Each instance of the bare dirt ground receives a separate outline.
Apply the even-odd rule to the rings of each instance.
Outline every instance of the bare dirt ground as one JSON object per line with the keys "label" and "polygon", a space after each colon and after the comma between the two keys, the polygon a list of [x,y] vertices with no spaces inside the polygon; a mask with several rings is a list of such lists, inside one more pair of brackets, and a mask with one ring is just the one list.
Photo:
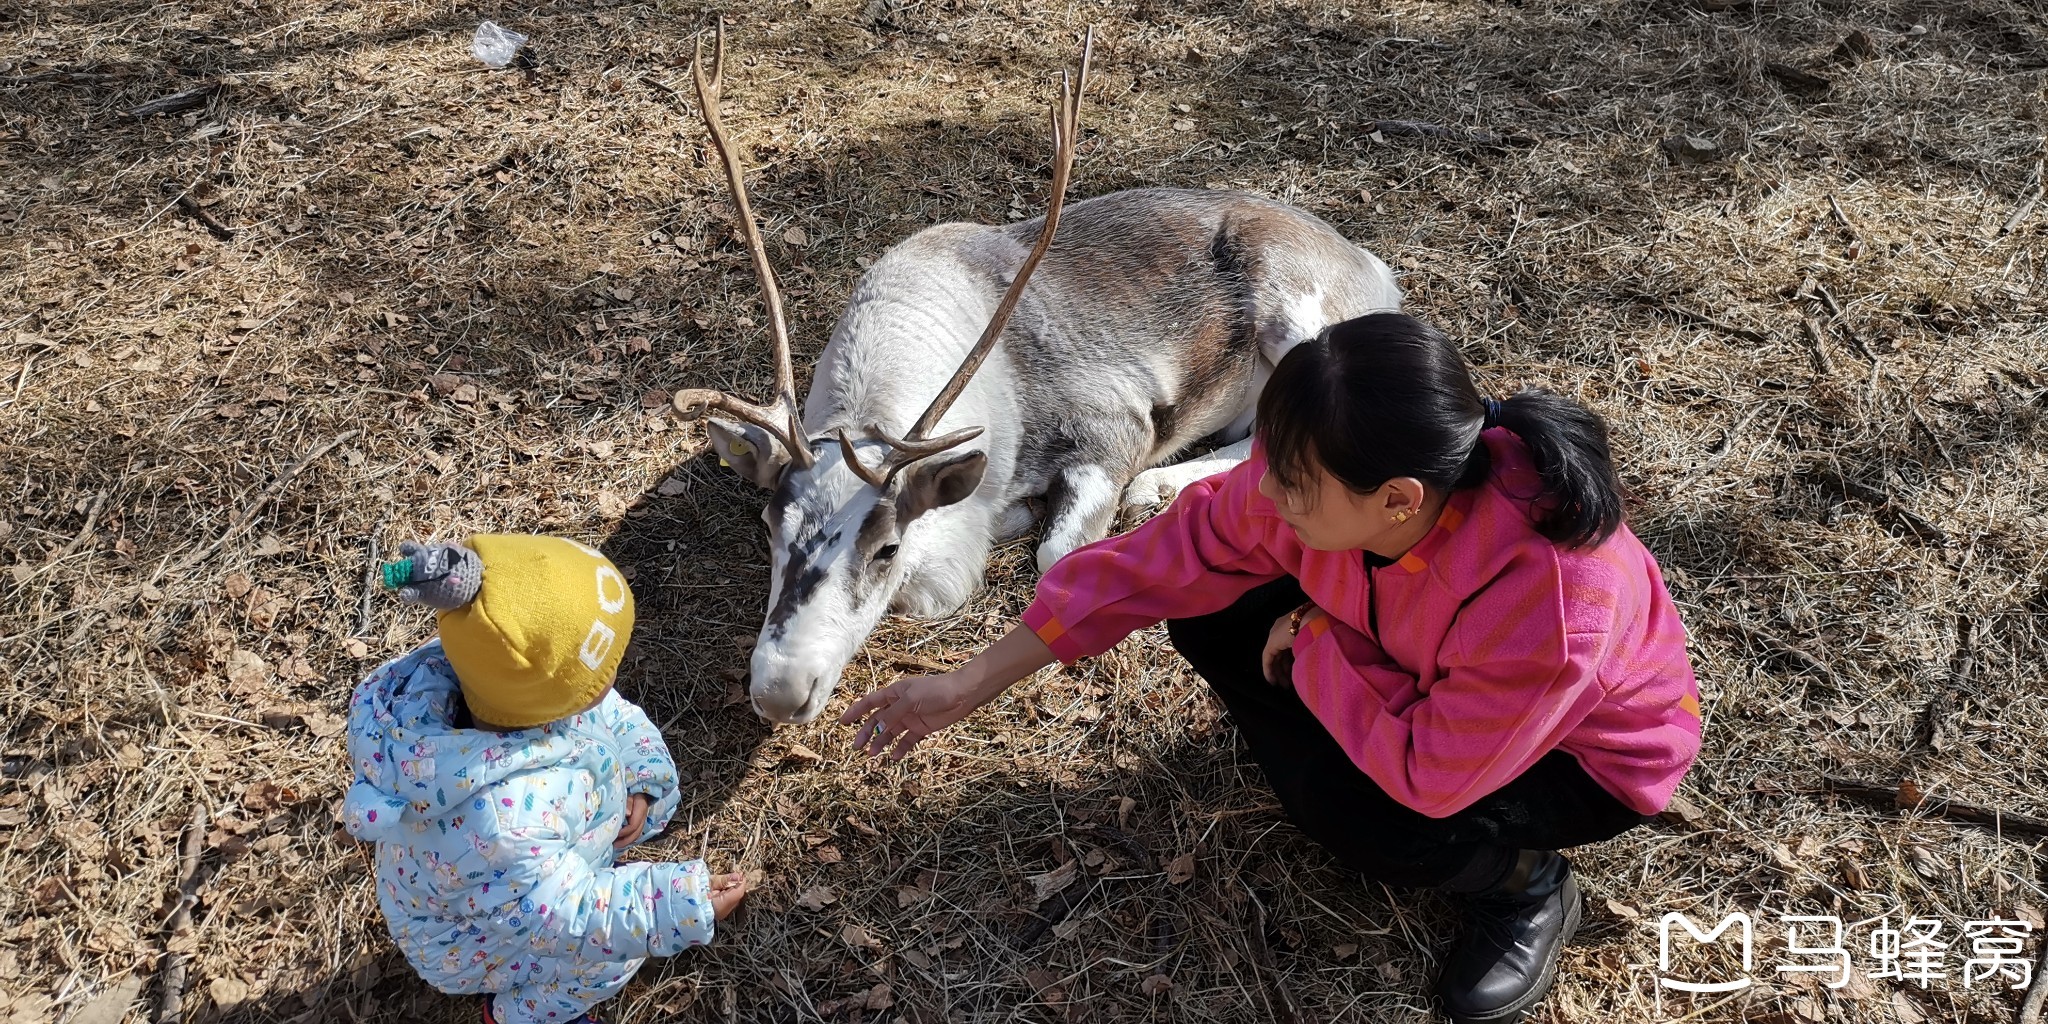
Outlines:
{"label": "bare dirt ground", "polygon": [[[611,1009],[616,1021],[1283,1021],[1282,989],[1319,1021],[1422,1022],[1452,919],[1443,899],[1358,883],[1283,823],[1228,725],[1154,632],[1086,665],[1033,681],[898,769],[866,765],[831,725],[769,732],[735,696],[768,584],[757,494],[705,457],[702,432],[659,415],[667,392],[690,385],[763,393],[768,371],[758,295],[683,88],[698,3],[550,3],[524,10],[394,1],[32,2],[0,9],[0,880],[0,1020],[151,1020],[179,962],[186,1020],[469,1020],[411,976],[384,936],[361,852],[333,822],[346,777],[338,715],[359,676],[428,635],[429,619],[363,590],[371,543],[488,530],[561,532],[599,543],[633,575],[643,623],[621,686],[660,722],[696,787],[662,853],[760,871],[765,884],[712,950],[649,966]],[[1415,310],[1461,337],[1490,389],[1553,386],[1610,416],[1640,532],[1661,558],[1693,632],[1709,732],[1679,814],[1624,840],[1580,852],[1590,917],[1540,1021],[2011,1021],[2012,977],[1965,980],[1969,920],[2042,921],[2037,835],[1948,821],[1940,800],[2046,816],[2048,613],[2048,210],[2041,207],[2048,15],[2022,2],[1389,3],[817,1],[733,9],[728,110],[787,290],[804,373],[864,261],[928,223],[1023,216],[1045,201],[1044,101],[1086,23],[1101,27],[1075,195],[1149,184],[1251,188],[1316,211],[1400,270]],[[1728,997],[1657,996],[1658,916],[1739,911],[1757,918],[1756,985]],[[968,612],[937,624],[890,623],[872,647],[948,662],[990,640],[1025,603],[1033,576],[1022,544],[1003,551]],[[1922,985],[1864,977],[1871,930],[1915,916],[1942,921],[1948,977]],[[1841,916],[1858,973],[1838,991],[1786,965],[1784,914]],[[533,36],[537,66],[490,72],[467,55],[469,31],[488,16]],[[175,928],[183,831],[204,810],[189,927]],[[842,688],[857,693],[901,670],[872,652]],[[1727,956],[1694,949],[1672,976],[1727,972]],[[1871,781],[1879,799],[1826,792],[1830,779]],[[197,89],[165,113],[128,112]]]}

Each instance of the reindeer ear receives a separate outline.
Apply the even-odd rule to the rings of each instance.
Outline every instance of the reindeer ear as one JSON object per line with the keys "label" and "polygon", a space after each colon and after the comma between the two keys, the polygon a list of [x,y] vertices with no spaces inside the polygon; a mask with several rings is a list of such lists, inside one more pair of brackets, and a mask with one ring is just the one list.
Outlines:
{"label": "reindeer ear", "polygon": [[713,418],[707,421],[707,432],[713,449],[724,464],[730,467],[742,477],[765,489],[774,490],[790,460],[789,455],[769,433],[758,426]]}
{"label": "reindeer ear", "polygon": [[914,463],[903,471],[901,487],[896,502],[898,524],[906,525],[928,511],[956,503],[970,496],[981,482],[987,467],[987,455],[980,450],[934,457]]}

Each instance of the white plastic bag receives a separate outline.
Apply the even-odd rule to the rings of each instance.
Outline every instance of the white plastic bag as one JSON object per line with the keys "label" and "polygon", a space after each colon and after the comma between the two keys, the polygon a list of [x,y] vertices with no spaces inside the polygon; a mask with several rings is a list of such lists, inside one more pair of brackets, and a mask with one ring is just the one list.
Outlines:
{"label": "white plastic bag", "polygon": [[477,27],[472,43],[471,52],[479,61],[493,68],[503,68],[512,61],[520,48],[527,40],[526,36],[504,28],[491,21],[484,21]]}

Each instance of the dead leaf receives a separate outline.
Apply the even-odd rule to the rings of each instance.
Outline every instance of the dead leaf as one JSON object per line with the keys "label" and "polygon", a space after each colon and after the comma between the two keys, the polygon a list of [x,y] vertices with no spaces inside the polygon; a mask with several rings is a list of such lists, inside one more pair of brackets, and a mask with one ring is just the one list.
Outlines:
{"label": "dead leaf", "polygon": [[1333,947],[1333,956],[1339,960],[1345,960],[1350,958],[1358,952],[1358,943],[1341,943]]}
{"label": "dead leaf", "polygon": [[854,948],[879,948],[880,942],[867,932],[861,925],[849,923],[843,926],[839,936],[841,941]]}
{"label": "dead leaf", "polygon": [[1704,821],[1705,815],[1696,805],[1682,796],[1673,796],[1660,816],[1666,821],[1697,827]]}
{"label": "dead leaf", "polygon": [[246,650],[236,649],[228,658],[227,678],[231,686],[238,690],[253,690],[261,687],[269,675],[269,668],[260,656]]}
{"label": "dead leaf", "polygon": [[266,533],[258,541],[252,552],[256,556],[268,557],[280,554],[286,549],[278,537],[274,534]]}
{"label": "dead leaf", "polygon": [[1161,973],[1148,976],[1141,984],[1141,989],[1147,996],[1155,996],[1171,990],[1174,985],[1173,981],[1168,975]]}
{"label": "dead leaf", "polygon": [[1907,858],[1913,870],[1928,882],[1939,882],[1946,874],[1944,863],[1925,847],[1913,846],[1907,848]]}
{"label": "dead leaf", "polygon": [[1121,796],[1118,801],[1117,814],[1117,823],[1120,830],[1128,828],[1130,815],[1136,807],[1137,801],[1129,796]]}
{"label": "dead leaf", "polygon": [[249,593],[253,587],[253,581],[245,573],[238,572],[228,575],[223,582],[223,587],[226,594],[231,600],[239,600]]}
{"label": "dead leaf", "polygon": [[806,891],[797,898],[798,905],[812,911],[821,911],[828,905],[839,899],[830,887],[818,886]]}
{"label": "dead leaf", "polygon": [[246,983],[234,978],[219,978],[210,982],[208,988],[209,994],[216,1007],[225,1013],[245,1002],[249,996],[249,989]]}
{"label": "dead leaf", "polygon": [[1903,991],[1893,990],[1890,1000],[1891,1008],[1898,1024],[1924,1024],[1928,1019],[1915,1002]]}
{"label": "dead leaf", "polygon": [[899,954],[903,961],[920,970],[930,970],[935,962],[928,956],[919,950],[906,950]]}
{"label": "dead leaf", "polygon": [[891,1008],[894,1004],[892,987],[884,981],[857,997],[860,1005],[870,1010],[885,1010]]}
{"label": "dead leaf", "polygon": [[688,488],[686,483],[680,479],[672,476],[663,479],[656,488],[657,493],[664,497],[674,497],[685,493]]}
{"label": "dead leaf", "polygon": [[449,396],[452,401],[462,404],[472,404],[481,399],[480,389],[474,384],[464,383],[453,390]]}
{"label": "dead leaf", "polygon": [[907,908],[930,897],[932,893],[914,886],[900,886],[895,889],[899,908]]}
{"label": "dead leaf", "polygon": [[784,240],[793,246],[804,247],[808,245],[810,240],[806,231],[801,226],[792,226],[783,233]]}
{"label": "dead leaf", "polygon": [[1851,969],[1848,973],[1848,980],[1841,988],[1834,990],[1838,997],[1854,1001],[1862,1001],[1881,994],[1878,987],[1864,972]]}
{"label": "dead leaf", "polygon": [[1079,869],[1078,861],[1069,860],[1054,870],[1040,874],[1028,876],[1027,881],[1033,886],[1034,904],[1042,904],[1053,895],[1063,890],[1074,881]]}
{"label": "dead leaf", "polygon": [[1605,902],[1607,909],[1616,916],[1631,921],[1640,919],[1643,914],[1636,908],[1608,897]]}
{"label": "dead leaf", "polygon": [[1196,861],[1193,851],[1174,858],[1167,866],[1166,871],[1169,883],[1176,885],[1183,884],[1195,877],[1196,869]]}
{"label": "dead leaf", "polygon": [[55,910],[72,902],[73,896],[64,879],[56,876],[49,876],[37,883],[33,890],[33,899],[39,908],[47,910]]}
{"label": "dead leaf", "polygon": [[822,756],[810,748],[800,743],[792,742],[784,755],[785,762],[794,761],[809,764],[816,764],[822,761]]}
{"label": "dead leaf", "polygon": [[344,652],[351,658],[360,659],[367,658],[370,654],[370,648],[365,642],[358,638],[351,637],[344,640],[343,645]]}
{"label": "dead leaf", "polygon": [[143,987],[145,976],[140,973],[132,973],[102,992],[69,1018],[69,1024],[120,1024]]}
{"label": "dead leaf", "polygon": [[296,802],[297,793],[269,780],[250,784],[244,788],[240,801],[243,808],[257,815],[264,815],[280,807]]}
{"label": "dead leaf", "polygon": [[834,864],[843,862],[843,855],[836,845],[826,844],[817,848],[813,855],[819,862],[827,864]]}
{"label": "dead leaf", "polygon": [[1041,968],[1032,968],[1025,973],[1025,980],[1037,998],[1046,1003],[1056,1005],[1062,1002],[1065,994],[1059,983],[1059,976],[1048,970]]}

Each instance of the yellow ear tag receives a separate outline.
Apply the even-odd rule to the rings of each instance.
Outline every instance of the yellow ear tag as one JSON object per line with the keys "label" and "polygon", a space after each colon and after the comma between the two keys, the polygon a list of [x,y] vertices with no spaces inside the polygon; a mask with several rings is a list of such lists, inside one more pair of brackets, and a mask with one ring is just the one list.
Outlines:
{"label": "yellow ear tag", "polygon": [[730,442],[730,448],[733,454],[739,456],[744,456],[752,454],[753,450],[750,445],[746,441],[736,439]]}
{"label": "yellow ear tag", "polygon": [[725,468],[730,468],[730,464],[725,458],[721,457],[719,461],[721,466]]}

